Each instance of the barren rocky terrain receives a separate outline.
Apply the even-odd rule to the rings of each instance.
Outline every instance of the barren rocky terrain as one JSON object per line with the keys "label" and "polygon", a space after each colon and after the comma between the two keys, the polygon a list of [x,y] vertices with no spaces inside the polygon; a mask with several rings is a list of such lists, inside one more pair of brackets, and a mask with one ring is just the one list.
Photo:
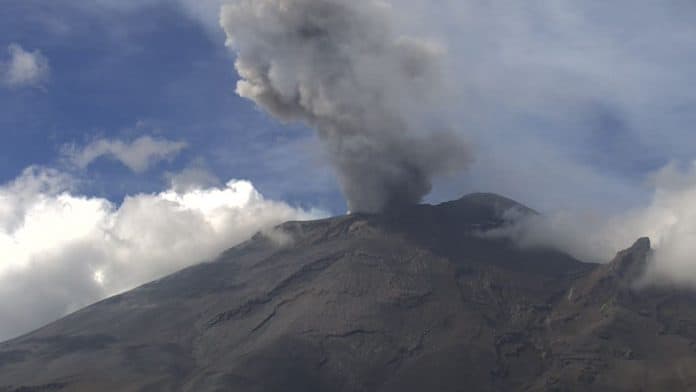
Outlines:
{"label": "barren rocky terrain", "polygon": [[503,239],[490,239],[479,234],[504,223],[503,213],[511,208],[531,214],[531,210],[503,197],[476,193],[438,206],[422,205],[382,215],[352,215],[311,222],[289,222],[228,251],[213,262],[200,264],[88,307],[29,334],[0,345],[0,391],[355,391],[564,391],[579,390],[630,391],[687,390],[696,388],[696,294],[672,289],[639,289],[635,284],[650,257],[650,241],[642,238],[606,265],[584,263],[554,250],[522,249]]}

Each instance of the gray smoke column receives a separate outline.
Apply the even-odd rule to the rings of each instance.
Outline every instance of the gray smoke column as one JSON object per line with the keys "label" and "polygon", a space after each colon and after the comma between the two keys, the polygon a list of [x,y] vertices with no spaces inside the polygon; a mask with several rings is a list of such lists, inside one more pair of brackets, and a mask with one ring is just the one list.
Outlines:
{"label": "gray smoke column", "polygon": [[221,24],[227,34],[229,46],[237,51],[236,68],[241,78],[236,93],[255,102],[281,121],[302,121],[316,129],[336,170],[351,211],[374,212],[419,202],[430,190],[433,176],[461,168],[469,160],[464,143],[445,127],[438,125],[436,108],[442,83],[441,60],[445,50],[429,42],[401,36],[395,32],[391,6],[382,0],[238,0],[222,8]]}

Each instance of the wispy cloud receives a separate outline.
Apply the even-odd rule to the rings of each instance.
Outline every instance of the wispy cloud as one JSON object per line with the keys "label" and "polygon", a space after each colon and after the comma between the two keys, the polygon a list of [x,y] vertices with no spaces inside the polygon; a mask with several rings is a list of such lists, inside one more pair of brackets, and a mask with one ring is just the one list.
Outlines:
{"label": "wispy cloud", "polygon": [[135,172],[140,173],[144,172],[157,163],[174,159],[179,153],[188,146],[185,142],[169,140],[147,136],[142,136],[130,142],[113,139],[97,139],[83,147],[72,145],[65,146],[62,151],[67,160],[79,168],[84,169],[100,158],[104,157],[117,160]]}
{"label": "wispy cloud", "polygon": [[10,44],[7,49],[8,55],[6,59],[0,61],[0,83],[5,86],[10,88],[31,87],[41,87],[48,81],[50,74],[50,68],[48,60],[39,50],[27,51],[17,44]]}
{"label": "wispy cloud", "polygon": [[648,283],[686,285],[692,287],[696,286],[696,241],[696,161],[684,169],[672,163],[652,175],[653,197],[647,206],[609,214],[595,214],[587,211],[568,209],[545,215],[520,217],[511,215],[510,225],[487,232],[485,236],[510,238],[523,247],[560,249],[586,261],[608,262],[618,250],[627,247],[640,237],[650,237],[655,251],[646,278]]}

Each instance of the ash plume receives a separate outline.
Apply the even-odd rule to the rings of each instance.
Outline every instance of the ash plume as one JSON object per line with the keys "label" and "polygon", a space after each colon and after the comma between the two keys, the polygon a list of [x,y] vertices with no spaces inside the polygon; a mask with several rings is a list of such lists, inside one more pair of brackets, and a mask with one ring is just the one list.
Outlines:
{"label": "ash plume", "polygon": [[395,32],[390,5],[378,0],[239,0],[223,7],[220,22],[228,37],[228,44],[237,51],[236,69],[241,78],[236,93],[253,101],[281,121],[302,121],[316,129],[337,174],[351,211],[375,212],[419,202],[430,190],[433,176],[464,167],[469,158],[464,144],[449,128],[437,125],[435,111],[441,86],[441,60],[444,50],[428,41],[404,37]]}

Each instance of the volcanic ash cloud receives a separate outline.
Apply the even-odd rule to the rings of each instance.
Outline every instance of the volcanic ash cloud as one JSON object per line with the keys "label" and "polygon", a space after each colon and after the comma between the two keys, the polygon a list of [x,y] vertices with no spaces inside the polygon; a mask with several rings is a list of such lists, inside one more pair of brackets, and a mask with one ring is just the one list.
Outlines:
{"label": "volcanic ash cloud", "polygon": [[431,189],[431,181],[434,176],[463,167],[469,159],[464,143],[447,127],[439,124],[436,113],[443,79],[441,63],[445,50],[427,41],[401,36],[395,31],[392,8],[382,1],[372,0],[335,1],[331,0],[239,0],[222,8],[221,23],[228,37],[228,45],[237,51],[236,69],[241,78],[236,93],[253,101],[281,121],[302,121],[315,128],[336,170],[351,211],[374,212],[419,202]]}

